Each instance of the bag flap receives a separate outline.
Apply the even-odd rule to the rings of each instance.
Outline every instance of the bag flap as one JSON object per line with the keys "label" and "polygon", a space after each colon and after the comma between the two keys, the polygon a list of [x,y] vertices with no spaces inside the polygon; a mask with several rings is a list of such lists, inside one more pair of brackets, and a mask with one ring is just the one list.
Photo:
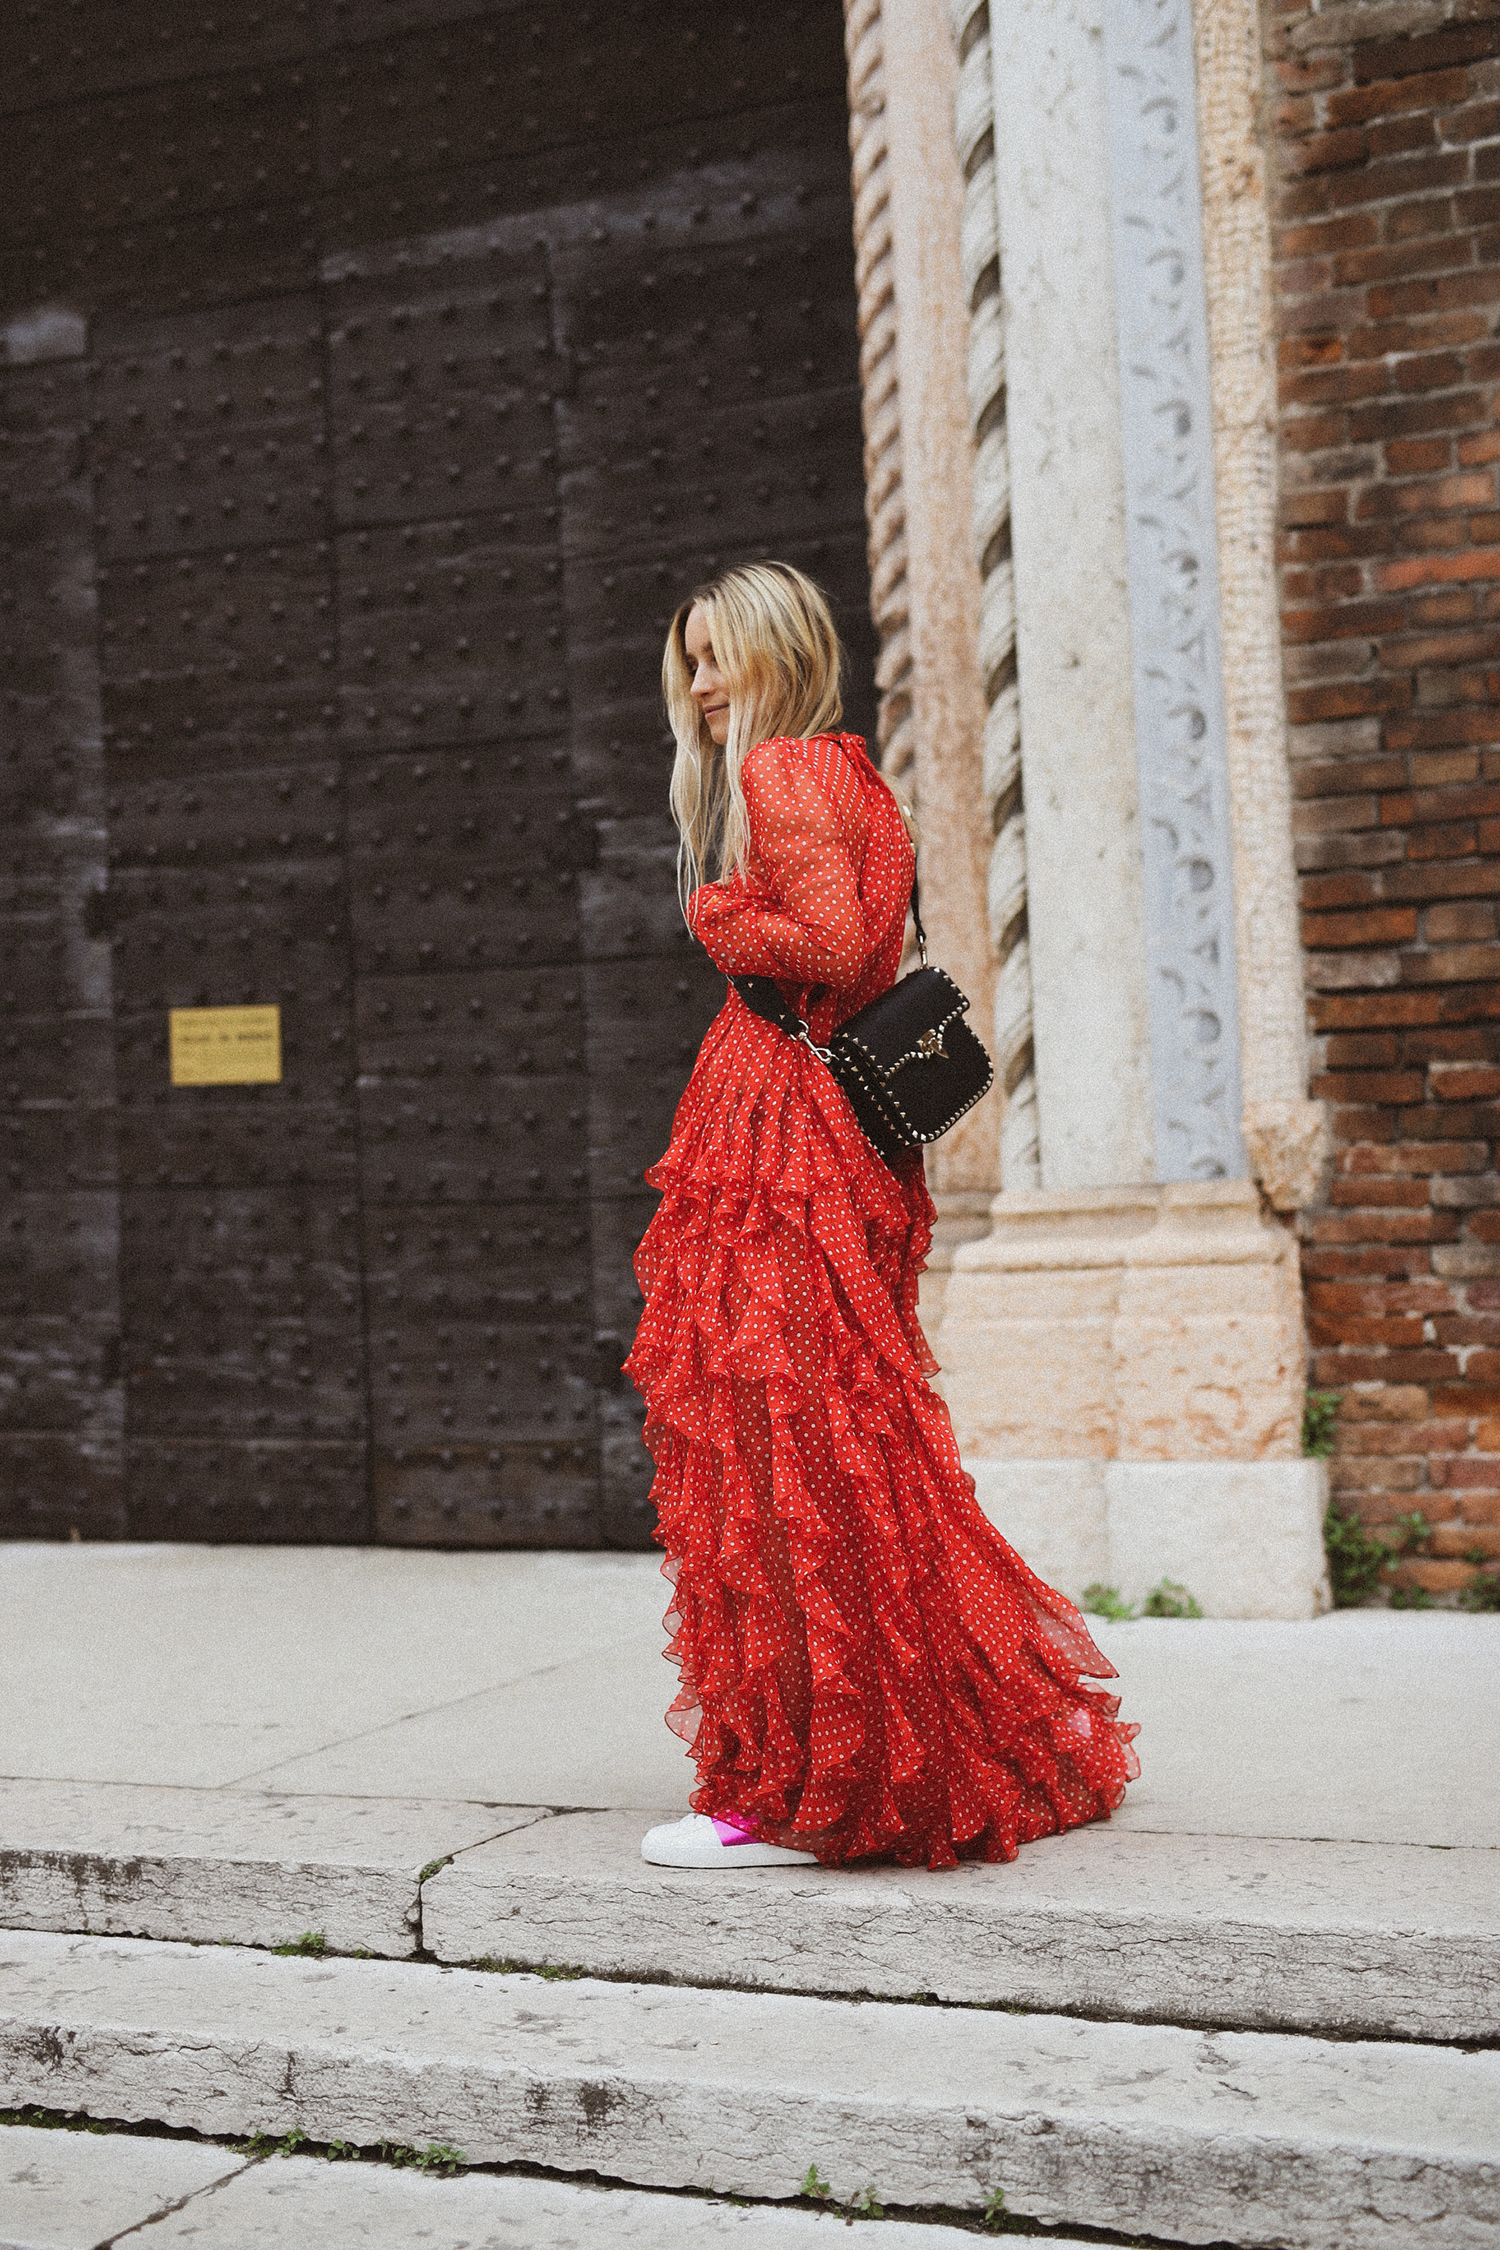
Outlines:
{"label": "bag flap", "polygon": [[884,1077],[935,1052],[943,1027],[966,1012],[970,1002],[945,971],[929,965],[914,972],[883,993],[838,1028],[834,1041],[852,1041]]}

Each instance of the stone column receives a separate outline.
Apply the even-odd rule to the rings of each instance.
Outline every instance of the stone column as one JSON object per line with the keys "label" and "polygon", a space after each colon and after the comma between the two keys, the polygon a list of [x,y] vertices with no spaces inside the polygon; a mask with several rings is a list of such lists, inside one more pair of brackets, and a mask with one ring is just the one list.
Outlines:
{"label": "stone column", "polygon": [[[942,0],[881,0],[889,216],[897,338],[916,810],[924,881],[924,913],[933,955],[966,991],[982,1025],[990,1020],[995,972],[985,924],[988,841],[983,831],[982,743],[985,709],[978,659],[979,579],[971,544],[971,451],[965,384],[967,321],[959,248],[962,188],[952,134],[956,69]],[[928,1176],[939,1200],[994,1192],[1000,1103],[992,1094],[931,1153]]]}
{"label": "stone column", "polygon": [[[1191,0],[990,0],[1006,368],[1042,1190],[997,1195],[989,1233],[956,1251],[938,1342],[946,1395],[984,1506],[1034,1564],[1073,1594],[1098,1577],[1136,1601],[1162,1576],[1185,1582],[1212,1615],[1311,1615],[1326,1599],[1320,1536],[1323,1472],[1298,1451],[1305,1360],[1293,1240],[1245,1173],[1247,1145],[1277,1203],[1296,1199],[1295,1157],[1310,1141],[1286,977],[1290,857],[1264,467],[1253,424],[1269,330],[1233,235],[1257,224],[1234,169],[1254,142],[1227,11],[1244,0],[1202,0],[1211,15],[1212,190],[1201,213],[1195,165],[1169,162],[1169,123],[1190,148],[1196,107]],[[1221,630],[1236,683],[1226,698],[1216,648]],[[1215,474],[1230,476],[1229,507],[1215,515]]]}

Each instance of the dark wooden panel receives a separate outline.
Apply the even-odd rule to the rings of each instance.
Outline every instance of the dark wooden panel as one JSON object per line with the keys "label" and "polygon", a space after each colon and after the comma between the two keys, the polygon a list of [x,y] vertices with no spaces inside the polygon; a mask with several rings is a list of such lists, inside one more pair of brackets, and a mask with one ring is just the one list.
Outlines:
{"label": "dark wooden panel", "polygon": [[586,1444],[519,1446],[456,1443],[437,1447],[398,1447],[377,1450],[373,1461],[376,1537],[388,1543],[464,1547],[594,1548],[601,1542],[598,1479],[592,1447]]}
{"label": "dark wooden panel", "polygon": [[362,1438],[364,1426],[364,1372],[357,1208],[353,1201],[337,1203],[326,1188],[287,1193],[269,1189],[189,1193],[130,1191],[122,1199],[122,1291],[131,1435]]}
{"label": "dark wooden panel", "polygon": [[86,1100],[74,1098],[62,1103],[29,1102],[20,1107],[0,1107],[0,1146],[7,1184],[14,1189],[48,1190],[113,1186],[117,1167],[117,1120],[113,1104],[88,1106]]}
{"label": "dark wooden panel", "polygon": [[19,1437],[0,1436],[0,1538],[17,1539],[121,1538],[127,1526],[119,1444],[87,1435],[33,1432]]}
{"label": "dark wooden panel", "polygon": [[319,232],[312,202],[302,201],[275,208],[237,204],[225,211],[140,226],[55,231],[40,238],[0,235],[0,306],[25,312],[41,301],[84,305],[117,320],[177,311],[184,305],[230,305],[316,286],[319,276]]}
{"label": "dark wooden panel", "polygon": [[37,1191],[9,1194],[0,1228],[0,1425],[12,1432],[77,1430],[93,1395],[114,1382],[119,1343],[113,1299],[116,1247],[113,1197],[106,1193]]}
{"label": "dark wooden panel", "polygon": [[521,534],[493,515],[347,533],[338,544],[345,634],[344,732],[351,748],[364,751],[449,742],[484,743],[566,731],[568,693],[561,563],[552,545],[526,545],[525,534],[540,528],[529,521]]}
{"label": "dark wooden panel", "polygon": [[[293,1100],[279,1087],[163,1088],[151,1108],[139,1102],[121,1111],[118,1122],[118,1172],[123,1186],[181,1189],[321,1185],[350,1196],[357,1191],[357,1121],[349,1108]],[[160,1062],[164,1062],[164,1042],[153,1027],[149,1044]]]}
{"label": "dark wooden panel", "polygon": [[200,792],[200,805],[190,807],[183,795],[170,800],[185,816],[183,839],[214,824],[225,838],[245,833],[250,798],[260,798],[265,782],[242,771],[258,750],[268,765],[300,756],[323,759],[336,735],[338,708],[332,569],[329,542],[303,540],[113,564],[101,572],[99,596],[106,735],[112,772],[122,783],[216,769],[241,772],[228,793],[239,797],[239,807],[219,809],[225,790]]}
{"label": "dark wooden panel", "polygon": [[[29,0],[0,10],[0,111],[20,111],[132,87],[214,76],[235,65],[260,65],[306,56],[317,40],[318,22],[313,0],[258,0],[254,11],[216,9],[207,15],[198,0],[70,0],[60,7]],[[179,95],[179,106],[193,97]]]}
{"label": "dark wooden panel", "polygon": [[132,1437],[126,1447],[125,1485],[130,1535],[135,1538],[245,1543],[274,1542],[340,1544],[361,1543],[371,1536],[367,1457],[363,1445],[297,1441],[160,1440]]}
{"label": "dark wooden panel", "polygon": [[108,805],[111,867],[208,867],[227,862],[320,862],[341,867],[344,840],[341,769],[335,763],[283,767],[261,762],[249,773],[236,768],[115,786]]}
{"label": "dark wooden panel", "polygon": [[[653,1204],[643,1185],[723,983],[691,946],[677,904],[658,660],[667,617],[683,590],[737,558],[782,553],[827,584],[852,646],[851,724],[872,714],[840,9],[828,0],[735,13],[690,0],[628,0],[609,15],[476,0],[276,0],[233,20],[174,0],[74,0],[2,23],[0,297],[20,309],[53,297],[88,315],[84,363],[0,374],[9,409],[0,594],[0,676],[14,756],[0,761],[0,818],[21,841],[0,894],[0,1144],[10,1183],[62,1215],[94,1188],[100,1245],[119,1178],[122,1353],[107,1275],[72,1271],[66,1224],[33,1260],[5,1352],[12,1526],[47,1535],[126,1524],[137,1536],[635,1546],[650,1536],[649,1471],[621,1364],[639,1306],[630,1257]],[[170,1087],[167,1008],[271,1000],[282,1008],[286,1077],[278,1087]]]}
{"label": "dark wooden panel", "polygon": [[326,456],[322,306],[305,295],[121,325],[106,333],[98,362],[91,452],[101,550],[111,559],[289,544],[315,537],[322,527]]}
{"label": "dark wooden panel", "polygon": [[490,155],[529,154],[561,146],[588,147],[674,124],[681,137],[689,119],[715,121],[778,99],[808,100],[842,93],[844,69],[837,13],[768,2],[749,15],[688,0],[654,0],[640,11],[616,10],[590,18],[566,9],[539,5],[431,25],[350,49],[336,64],[326,143],[329,173],[397,187],[416,173]]}
{"label": "dark wooden panel", "polygon": [[356,956],[361,976],[538,965],[577,957],[578,869],[597,849],[592,823],[579,812],[568,749],[544,743],[512,748],[376,761],[353,776],[350,821],[351,885]]}
{"label": "dark wooden panel", "polygon": [[79,230],[149,224],[183,215],[223,211],[238,203],[276,205],[313,187],[314,91],[307,73],[294,65],[270,64],[199,81],[188,101],[174,88],[153,86],[12,115],[0,140],[0,207],[6,232],[24,242],[63,238]]}
{"label": "dark wooden panel", "polygon": [[481,258],[353,275],[331,290],[331,403],[338,513],[343,523],[402,522],[473,511],[500,512],[503,529],[525,539],[527,523],[554,526],[556,455],[551,407],[565,373],[554,348],[547,265],[538,248],[508,249],[497,245]]}

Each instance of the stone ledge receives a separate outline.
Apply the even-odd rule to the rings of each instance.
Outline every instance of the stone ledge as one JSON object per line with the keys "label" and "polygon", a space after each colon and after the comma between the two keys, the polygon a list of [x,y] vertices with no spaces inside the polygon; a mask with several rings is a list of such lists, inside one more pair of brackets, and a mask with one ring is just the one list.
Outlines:
{"label": "stone ledge", "polygon": [[891,1868],[679,1871],[646,1867],[638,1855],[645,1814],[567,1814],[461,1854],[424,1889],[424,1940],[439,1959],[460,1963],[488,1957],[583,1967],[597,1974],[771,1990],[915,1997],[1139,2020],[1458,2042],[1500,2037],[1500,1908],[1492,1852],[1135,1833],[1105,1825],[1029,1846],[1009,1867],[963,1866],[940,1877]]}
{"label": "stone ledge", "polygon": [[0,1780],[0,1922],[12,1927],[270,1947],[319,1930],[334,1951],[403,1957],[420,1944],[420,1872],[435,1860],[544,1816],[539,1810],[414,1800],[284,1795],[263,1792],[155,1788],[118,1784]]}
{"label": "stone ledge", "polygon": [[397,1962],[282,1960],[266,1954],[16,1932],[0,1937],[0,2100],[225,2134],[300,2130],[316,2141],[451,2143],[477,2163],[518,2162],[645,2187],[695,2187],[787,2199],[816,2161],[843,2202],[872,2185],[883,2201],[977,2213],[999,2186],[1011,2211],[1043,2223],[1297,2250],[1374,2250],[1419,2234],[1428,2250],[1470,2250],[1492,2224],[1500,2053],[965,2011],[495,1975]]}

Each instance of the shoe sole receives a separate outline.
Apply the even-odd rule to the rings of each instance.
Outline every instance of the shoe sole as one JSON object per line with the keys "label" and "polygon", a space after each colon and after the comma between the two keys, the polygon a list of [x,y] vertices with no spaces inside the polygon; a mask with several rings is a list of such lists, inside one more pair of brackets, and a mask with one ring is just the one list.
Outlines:
{"label": "shoe sole", "polygon": [[734,1866],[762,1867],[817,1864],[815,1855],[808,1853],[791,1853],[781,1848],[756,1844],[723,1847],[714,1853],[687,1847],[673,1851],[641,1852],[646,1864],[681,1869],[716,1868]]}

